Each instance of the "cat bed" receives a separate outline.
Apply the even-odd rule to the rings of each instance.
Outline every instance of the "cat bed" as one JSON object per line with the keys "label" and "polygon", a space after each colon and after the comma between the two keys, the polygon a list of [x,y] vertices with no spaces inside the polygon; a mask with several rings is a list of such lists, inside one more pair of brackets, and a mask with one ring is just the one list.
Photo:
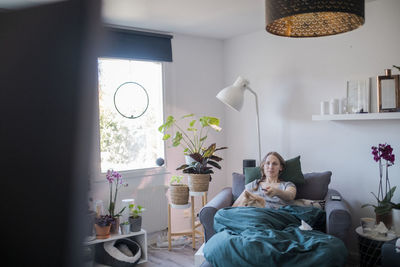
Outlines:
{"label": "cat bed", "polygon": [[126,238],[120,239],[102,243],[96,245],[95,254],[95,261],[98,263],[115,267],[126,267],[135,266],[139,261],[141,257],[141,249],[140,245],[136,242],[130,239]]}

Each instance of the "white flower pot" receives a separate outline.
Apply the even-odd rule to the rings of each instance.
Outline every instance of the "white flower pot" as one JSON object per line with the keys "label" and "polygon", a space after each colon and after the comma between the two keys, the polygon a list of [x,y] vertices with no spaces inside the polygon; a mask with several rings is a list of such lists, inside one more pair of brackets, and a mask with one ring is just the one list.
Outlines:
{"label": "white flower pot", "polygon": [[392,209],[392,216],[393,228],[396,233],[397,236],[400,236],[400,209]]}

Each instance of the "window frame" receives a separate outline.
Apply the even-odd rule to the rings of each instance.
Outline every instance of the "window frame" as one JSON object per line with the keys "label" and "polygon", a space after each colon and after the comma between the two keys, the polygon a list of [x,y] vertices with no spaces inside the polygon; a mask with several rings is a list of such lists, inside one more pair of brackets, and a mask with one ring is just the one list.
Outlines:
{"label": "window frame", "polygon": [[[164,154],[163,158],[165,163],[161,166],[158,166],[145,168],[135,169],[121,171],[114,169],[122,175],[124,179],[137,178],[142,178],[148,176],[164,175],[169,173],[167,169],[167,162],[166,157],[167,151],[167,147],[165,142],[163,142]],[[101,153],[100,144],[101,140],[100,129],[100,119],[99,104],[100,104],[97,93],[97,104],[96,121],[97,127],[95,127],[95,133],[97,138],[95,146],[96,150],[96,173],[95,177],[94,182],[106,181],[106,172],[101,172]],[[166,111],[166,75],[168,62],[159,61],[153,60],[129,59],[124,60],[146,61],[155,62],[161,63],[162,87],[161,91],[163,107],[162,112],[162,120],[165,121]],[[114,57],[98,57],[98,59],[103,58],[108,58],[112,59]],[[162,136],[160,133],[160,139]],[[117,59],[122,59],[120,58],[114,58]],[[157,129],[157,126],[154,128]]]}

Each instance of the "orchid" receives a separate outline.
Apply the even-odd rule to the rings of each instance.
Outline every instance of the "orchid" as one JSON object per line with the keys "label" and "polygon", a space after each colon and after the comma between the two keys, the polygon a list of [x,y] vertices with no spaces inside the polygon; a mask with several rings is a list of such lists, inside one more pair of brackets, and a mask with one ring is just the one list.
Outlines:
{"label": "orchid", "polygon": [[[386,144],[380,144],[377,146],[371,146],[372,151],[373,159],[379,163],[379,172],[380,178],[379,183],[378,194],[377,196],[372,192],[378,203],[378,205],[365,204],[361,207],[372,206],[375,208],[375,213],[380,214],[385,214],[391,211],[393,207],[393,203],[391,201],[396,187],[391,188],[391,187],[388,175],[388,168],[394,164],[395,160],[395,156],[392,148],[389,144],[385,143]],[[383,176],[384,166],[385,168],[385,195],[384,195],[382,182]],[[383,160],[386,161],[383,164]]]}
{"label": "orchid", "polygon": [[[106,178],[109,182],[110,194],[109,206],[108,210],[111,217],[117,217],[121,216],[122,212],[124,211],[125,207],[119,212],[120,213],[115,214],[115,205],[119,188],[128,186],[128,184],[123,182],[123,179],[121,174],[116,171],[112,170],[114,169],[110,169],[107,171]],[[115,193],[113,197],[113,194],[113,187],[115,187]]]}

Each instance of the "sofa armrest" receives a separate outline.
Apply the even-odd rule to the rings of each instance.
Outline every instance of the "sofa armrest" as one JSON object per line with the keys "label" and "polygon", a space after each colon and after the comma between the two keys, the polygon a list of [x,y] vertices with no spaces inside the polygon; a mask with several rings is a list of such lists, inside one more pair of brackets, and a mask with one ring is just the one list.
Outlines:
{"label": "sofa armrest", "polygon": [[223,189],[210,201],[201,209],[199,215],[199,219],[204,228],[205,242],[207,242],[215,233],[213,226],[214,224],[214,216],[217,211],[222,208],[231,206],[233,202],[232,189],[231,187],[227,187]]}
{"label": "sofa armrest", "polygon": [[331,200],[331,195],[337,195],[341,196],[339,192],[333,189],[329,189],[327,194],[325,198],[326,204],[325,202],[326,220],[326,228],[327,234],[329,234],[339,238],[347,245],[347,239],[350,235],[351,223],[352,225],[351,215],[348,206],[343,199],[339,201]]}

